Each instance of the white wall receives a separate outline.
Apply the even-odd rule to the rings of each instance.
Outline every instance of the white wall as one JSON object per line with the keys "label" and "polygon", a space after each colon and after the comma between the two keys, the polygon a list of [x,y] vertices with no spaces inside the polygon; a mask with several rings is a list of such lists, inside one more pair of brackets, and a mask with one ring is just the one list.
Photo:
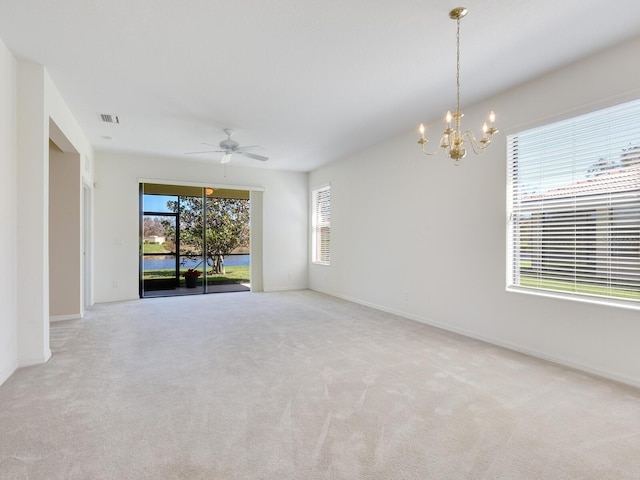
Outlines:
{"label": "white wall", "polygon": [[87,139],[43,66],[19,60],[17,72],[17,144],[18,164],[17,177],[18,181],[17,228],[18,242],[17,257],[21,260],[17,275],[18,359],[19,367],[46,362],[51,355],[49,344],[49,145],[50,132],[56,138],[56,144],[64,150],[71,150],[80,155],[83,173],[88,176],[92,175],[93,151]]}
{"label": "white wall", "polygon": [[3,272],[0,276],[0,385],[17,369],[18,356],[17,351],[17,292],[16,288],[17,264],[17,192],[16,188],[17,178],[17,132],[16,128],[17,118],[17,66],[16,61],[0,38],[0,206],[0,222],[3,226],[0,238],[0,263]]}
{"label": "white wall", "polygon": [[[458,168],[442,155],[425,158],[419,151],[417,131],[408,133],[310,173],[309,188],[330,183],[332,189],[331,266],[310,265],[310,288],[403,315],[411,318],[640,386],[640,315],[638,311],[506,292],[506,134],[565,116],[585,112],[604,105],[639,97],[640,64],[629,59],[640,57],[640,38],[500,95],[483,104],[465,108],[463,91],[464,127],[478,129],[490,109],[495,109],[502,131],[488,153],[482,157],[469,154]],[[427,126],[433,137],[442,131],[443,125],[439,123]]]}
{"label": "white wall", "polygon": [[263,187],[263,285],[265,291],[307,288],[307,188],[308,174],[238,167],[232,164],[225,169],[215,162],[196,161],[183,158],[161,158],[129,154],[101,153],[96,154],[95,225],[95,302],[104,302],[138,298],[139,213],[139,179],[153,179],[158,181],[207,183],[212,185],[243,186]]}
{"label": "white wall", "polygon": [[45,117],[44,67],[32,63],[18,62],[18,257],[21,263],[17,278],[18,298],[18,340],[19,362],[21,366],[46,362],[51,354],[49,346],[48,284],[48,145],[48,121]]}

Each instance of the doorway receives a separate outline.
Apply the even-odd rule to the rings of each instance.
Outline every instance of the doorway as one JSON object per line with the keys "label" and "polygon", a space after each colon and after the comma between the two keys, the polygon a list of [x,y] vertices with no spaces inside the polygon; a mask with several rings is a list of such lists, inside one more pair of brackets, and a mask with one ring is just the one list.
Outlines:
{"label": "doorway", "polygon": [[140,183],[140,297],[149,297],[247,291],[251,290],[250,223],[250,191],[210,187],[170,185],[150,183]]}
{"label": "doorway", "polygon": [[83,281],[85,263],[83,257],[83,223],[82,219],[83,193],[81,189],[81,159],[79,154],[63,142],[59,142],[62,148],[51,139],[49,145],[48,207],[49,289],[48,301],[49,321],[57,321],[81,318],[84,310],[83,293]]}

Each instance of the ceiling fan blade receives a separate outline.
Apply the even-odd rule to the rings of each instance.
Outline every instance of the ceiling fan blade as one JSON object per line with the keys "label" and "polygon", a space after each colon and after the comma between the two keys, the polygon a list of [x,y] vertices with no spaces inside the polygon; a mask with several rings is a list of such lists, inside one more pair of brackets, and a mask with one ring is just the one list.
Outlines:
{"label": "ceiling fan blade", "polygon": [[188,152],[183,153],[187,155],[196,154],[203,154],[221,152],[218,150],[209,150],[205,151],[202,151]]}
{"label": "ceiling fan blade", "polygon": [[267,161],[268,159],[269,158],[261,155],[254,154],[249,152],[239,152],[240,154],[249,158],[250,158],[261,161]]}
{"label": "ceiling fan blade", "polygon": [[241,152],[246,151],[252,149],[261,149],[263,148],[258,145],[254,145],[250,146],[244,146],[238,147],[234,150],[237,152]]}
{"label": "ceiling fan blade", "polygon": [[229,163],[233,154],[231,153],[225,153],[222,158],[220,163],[223,164]]}

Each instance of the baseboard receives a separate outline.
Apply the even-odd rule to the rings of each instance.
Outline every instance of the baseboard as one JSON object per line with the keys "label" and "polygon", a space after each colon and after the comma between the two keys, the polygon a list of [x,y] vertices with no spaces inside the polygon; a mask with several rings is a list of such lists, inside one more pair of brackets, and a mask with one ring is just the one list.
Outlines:
{"label": "baseboard", "polygon": [[1,385],[16,371],[18,367],[18,363],[17,359],[11,362],[6,368],[1,371],[0,372],[0,385]]}
{"label": "baseboard", "polygon": [[314,291],[382,311],[447,331],[524,354],[533,357],[547,361],[589,374],[599,377],[635,387],[640,389],[640,380],[630,377],[605,370],[598,369],[591,366],[572,361],[564,358],[551,355],[512,343],[503,341],[498,339],[437,322],[431,319],[396,310],[348,296],[340,295],[328,291],[318,290],[312,290]]}
{"label": "baseboard", "polygon": [[48,362],[52,355],[51,349],[47,349],[44,353],[43,357],[35,358],[26,358],[18,360],[18,366],[19,368],[37,365],[43,364]]}
{"label": "baseboard", "polygon": [[265,293],[285,292],[286,291],[300,291],[309,289],[306,287],[297,287],[290,286],[286,287],[276,287],[266,288],[262,291]]}
{"label": "baseboard", "polygon": [[107,298],[96,300],[95,299],[94,305],[105,304],[116,303],[132,301],[138,301],[142,298],[138,295],[134,297],[112,298]]}
{"label": "baseboard", "polygon": [[49,322],[55,322],[69,320],[81,319],[83,315],[79,314],[72,314],[70,315],[62,315],[50,316],[49,320],[51,321]]}

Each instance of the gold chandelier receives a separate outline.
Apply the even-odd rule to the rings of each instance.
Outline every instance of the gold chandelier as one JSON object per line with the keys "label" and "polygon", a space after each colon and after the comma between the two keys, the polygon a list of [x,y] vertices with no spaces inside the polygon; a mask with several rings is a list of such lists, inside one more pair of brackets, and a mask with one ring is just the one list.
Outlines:
{"label": "gold chandelier", "polygon": [[460,109],[460,21],[469,11],[464,7],[459,7],[450,11],[449,17],[457,22],[456,42],[457,64],[456,83],[457,81],[457,103],[456,110],[453,115],[449,110],[446,115],[446,127],[435,150],[431,152],[426,151],[425,146],[428,142],[425,136],[425,128],[424,124],[419,124],[420,138],[418,142],[421,146],[422,152],[426,155],[435,155],[442,147],[450,158],[454,160],[455,165],[459,165],[461,159],[466,156],[465,142],[469,143],[476,154],[480,155],[484,153],[491,143],[493,139],[493,135],[499,131],[494,128],[495,115],[492,110],[489,115],[489,124],[485,122],[482,128],[482,138],[478,141],[472,131],[461,131],[461,120],[463,115]]}

